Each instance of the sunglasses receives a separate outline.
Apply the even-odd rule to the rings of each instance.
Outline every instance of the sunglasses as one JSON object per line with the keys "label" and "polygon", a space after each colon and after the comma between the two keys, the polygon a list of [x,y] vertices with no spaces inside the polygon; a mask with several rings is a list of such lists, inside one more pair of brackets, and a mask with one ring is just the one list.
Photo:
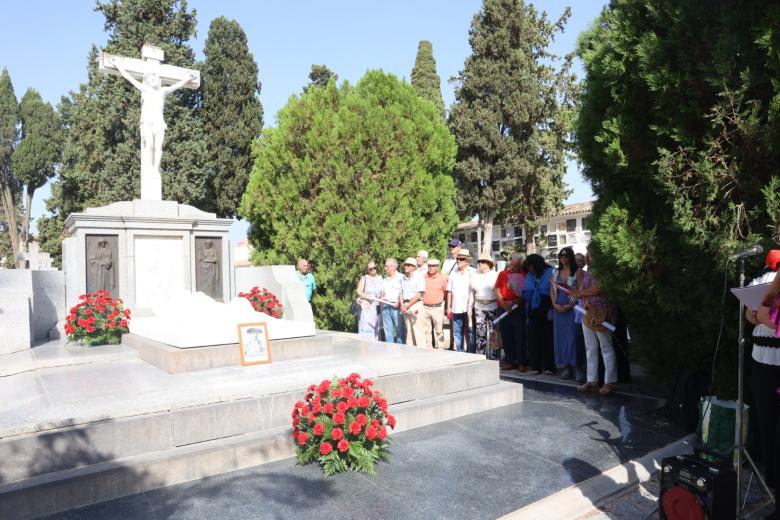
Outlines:
{"label": "sunglasses", "polygon": [[371,266],[373,267],[369,267],[366,269],[371,270],[377,270],[377,267],[375,266]]}

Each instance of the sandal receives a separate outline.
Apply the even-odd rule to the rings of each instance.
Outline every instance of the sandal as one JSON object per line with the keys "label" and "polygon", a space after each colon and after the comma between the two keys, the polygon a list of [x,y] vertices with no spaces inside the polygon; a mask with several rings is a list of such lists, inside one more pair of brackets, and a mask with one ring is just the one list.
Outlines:
{"label": "sandal", "polygon": [[613,392],[614,388],[613,385],[607,383],[602,386],[599,390],[599,395],[604,396],[609,394]]}
{"label": "sandal", "polygon": [[576,390],[580,392],[594,392],[598,390],[598,388],[596,384],[588,382],[584,383],[584,384],[577,386]]}

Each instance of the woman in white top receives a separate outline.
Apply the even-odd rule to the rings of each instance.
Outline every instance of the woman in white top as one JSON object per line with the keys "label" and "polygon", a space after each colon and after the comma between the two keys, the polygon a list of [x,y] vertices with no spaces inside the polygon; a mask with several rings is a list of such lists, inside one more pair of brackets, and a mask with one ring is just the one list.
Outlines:
{"label": "woman in white top", "polygon": [[495,290],[495,286],[498,273],[493,270],[494,264],[490,256],[482,253],[478,259],[477,264],[478,272],[472,273],[470,285],[472,291],[475,310],[476,334],[476,353],[485,355],[489,359],[498,359],[498,352],[489,348],[490,336],[492,332],[492,321],[496,316],[497,310]]}

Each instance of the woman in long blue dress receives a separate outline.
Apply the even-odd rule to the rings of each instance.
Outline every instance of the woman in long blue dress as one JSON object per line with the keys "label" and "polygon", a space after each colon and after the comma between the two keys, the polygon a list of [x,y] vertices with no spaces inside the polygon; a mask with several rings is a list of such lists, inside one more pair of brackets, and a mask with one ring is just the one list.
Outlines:
{"label": "woman in long blue dress", "polygon": [[574,308],[576,301],[571,295],[569,291],[576,288],[576,274],[577,266],[574,253],[571,247],[565,247],[558,254],[559,264],[554,274],[555,283],[550,286],[550,294],[553,304],[553,318],[555,363],[558,368],[563,379],[571,379],[577,366],[576,353],[576,336],[575,313]]}

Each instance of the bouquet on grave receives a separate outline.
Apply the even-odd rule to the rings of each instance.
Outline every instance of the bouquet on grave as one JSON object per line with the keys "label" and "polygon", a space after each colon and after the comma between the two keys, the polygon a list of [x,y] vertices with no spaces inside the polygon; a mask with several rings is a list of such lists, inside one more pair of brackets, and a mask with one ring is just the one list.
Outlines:
{"label": "bouquet on grave", "polygon": [[249,300],[256,312],[262,312],[275,318],[281,319],[284,313],[284,309],[278,298],[272,293],[265,288],[261,289],[255,285],[248,293],[239,292],[238,297],[242,297]]}
{"label": "bouquet on grave", "polygon": [[325,380],[318,385],[310,385],[303,401],[296,402],[292,415],[293,435],[297,443],[297,464],[304,465],[317,460],[327,477],[346,470],[358,471],[373,475],[376,461],[388,459],[387,425],[394,429],[396,424],[395,418],[389,414],[387,400],[383,398],[380,392],[371,390],[373,382],[369,379],[361,379],[360,375],[354,373],[346,378]]}
{"label": "bouquet on grave", "polygon": [[129,309],[124,309],[122,300],[113,298],[109,293],[103,290],[90,294],[83,294],[79,296],[80,302],[71,308],[66,320],[64,330],[69,342],[83,341],[89,346],[103,344],[118,344],[121,340],[121,334],[130,332],[128,326],[131,313]]}

